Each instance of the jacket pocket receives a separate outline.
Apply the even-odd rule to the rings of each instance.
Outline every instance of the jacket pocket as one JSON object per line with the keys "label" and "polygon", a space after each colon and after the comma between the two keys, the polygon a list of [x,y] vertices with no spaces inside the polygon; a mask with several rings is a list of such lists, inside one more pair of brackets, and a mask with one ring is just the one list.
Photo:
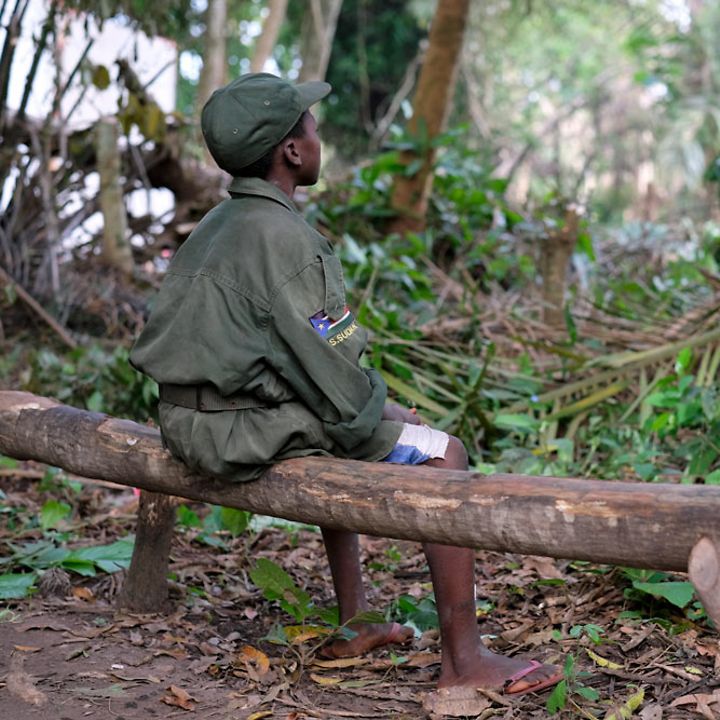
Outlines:
{"label": "jacket pocket", "polygon": [[343,275],[340,261],[335,255],[322,255],[321,258],[325,283],[325,288],[324,311],[331,319],[336,320],[343,316],[346,306],[346,302]]}

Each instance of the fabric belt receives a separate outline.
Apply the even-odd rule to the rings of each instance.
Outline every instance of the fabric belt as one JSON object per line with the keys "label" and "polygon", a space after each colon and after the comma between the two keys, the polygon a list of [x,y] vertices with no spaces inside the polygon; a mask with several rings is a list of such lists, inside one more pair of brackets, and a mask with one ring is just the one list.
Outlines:
{"label": "fabric belt", "polygon": [[159,384],[159,397],[161,401],[190,409],[206,412],[247,409],[251,408],[268,407],[267,403],[250,394],[239,393],[223,396],[211,385],[195,385]]}

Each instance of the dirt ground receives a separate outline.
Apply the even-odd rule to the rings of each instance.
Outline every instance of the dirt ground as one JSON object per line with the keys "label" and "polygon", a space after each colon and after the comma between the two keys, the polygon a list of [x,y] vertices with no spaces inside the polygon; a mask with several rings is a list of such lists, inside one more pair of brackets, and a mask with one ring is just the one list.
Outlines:
{"label": "dirt ground", "polygon": [[[295,622],[275,604],[264,599],[247,574],[257,558],[265,557],[284,567],[321,607],[333,604],[320,536],[309,529],[268,528],[226,540],[226,548],[212,548],[197,542],[197,532],[180,528],[173,543],[171,609],[165,615],[143,616],[116,613],[113,605],[123,573],[86,578],[71,575],[61,594],[0,604],[0,720],[140,720],[185,717],[231,720],[287,720],[364,718],[402,720],[449,717],[474,718],[548,718],[547,692],[516,697],[479,692],[449,695],[433,691],[440,663],[437,631],[427,630],[409,646],[377,650],[365,658],[326,662],[317,658],[318,637],[310,637],[285,647],[264,639],[278,623],[287,627]],[[553,717],[659,720],[720,717],[720,642],[706,623],[692,624],[665,605],[641,605],[625,596],[628,582],[618,570],[543,558],[477,553],[478,623],[487,643],[497,651],[561,663],[572,654],[578,672],[565,708]],[[418,600],[430,594],[426,566],[416,544],[364,538],[363,547],[371,604],[382,611],[402,594]],[[133,494],[97,487],[82,490],[82,520],[73,525],[73,544],[107,543],[133,530]],[[6,505],[21,503],[30,512],[43,501],[30,483],[1,480]],[[9,531],[0,530],[0,555],[5,553]],[[25,530],[21,540],[38,539],[39,530]]]}

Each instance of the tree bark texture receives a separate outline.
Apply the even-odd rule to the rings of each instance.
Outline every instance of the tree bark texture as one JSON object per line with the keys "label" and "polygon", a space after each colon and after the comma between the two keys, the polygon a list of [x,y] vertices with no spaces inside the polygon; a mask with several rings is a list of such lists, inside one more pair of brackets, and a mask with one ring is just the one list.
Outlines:
{"label": "tree bark texture", "polygon": [[258,38],[251,62],[251,72],[262,72],[267,61],[271,55],[277,40],[278,35],[286,14],[288,0],[267,0],[268,14],[263,23],[261,34]]}
{"label": "tree bark texture", "polygon": [[342,4],[342,0],[308,0],[307,7],[303,20],[300,40],[302,64],[299,75],[299,81],[324,80],[329,62],[339,14]]}
{"label": "tree bark texture", "polygon": [[418,139],[421,146],[416,150],[403,152],[400,159],[406,167],[419,160],[422,166],[410,176],[398,175],[395,180],[392,198],[392,205],[399,215],[389,228],[393,232],[420,231],[425,228],[425,218],[432,185],[435,150],[432,146],[432,140],[443,131],[451,108],[469,8],[469,0],[439,0],[430,31],[428,48],[421,71],[413,103],[413,115],[408,125],[409,133]]}
{"label": "tree bark texture", "polygon": [[127,421],[68,407],[29,393],[0,391],[0,453],[19,459],[31,459],[57,466],[76,474],[282,518],[368,534],[494,550],[667,570],[687,570],[691,549],[704,537],[717,544],[720,539],[720,488],[711,486],[633,483],[501,474],[489,475],[467,472],[311,457],[285,461],[272,467],[258,481],[239,483],[196,475],[162,449],[158,430]]}
{"label": "tree bark texture", "polygon": [[140,496],[135,545],[128,573],[119,598],[119,606],[135,612],[160,612],[168,599],[167,573],[175,518],[175,502],[171,495],[142,491]]}
{"label": "tree bark texture", "polygon": [[102,254],[106,263],[128,276],[132,275],[134,264],[131,249],[127,236],[127,217],[122,195],[120,154],[118,146],[119,136],[119,127],[115,118],[106,118],[99,121],[96,126],[96,142],[98,167],[100,178],[100,205],[103,218]]}
{"label": "tree bark texture", "polygon": [[205,46],[203,54],[203,64],[198,84],[196,108],[198,118],[202,108],[214,90],[225,84],[227,76],[226,49],[227,15],[227,0],[208,0],[205,18],[206,18]]}
{"label": "tree bark texture", "polygon": [[540,267],[543,280],[543,320],[546,324],[554,326],[562,326],[564,319],[563,310],[568,268],[572,254],[577,243],[580,218],[575,208],[571,206],[566,208],[563,225],[558,229],[550,232],[541,245],[541,258]]}

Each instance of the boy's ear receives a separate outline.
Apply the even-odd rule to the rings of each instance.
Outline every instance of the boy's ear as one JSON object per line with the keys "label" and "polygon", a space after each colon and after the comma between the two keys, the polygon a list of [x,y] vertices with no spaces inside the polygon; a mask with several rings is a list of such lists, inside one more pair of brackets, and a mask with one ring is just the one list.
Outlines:
{"label": "boy's ear", "polygon": [[282,145],[283,156],[289,165],[297,167],[301,166],[302,160],[294,139],[290,139]]}

